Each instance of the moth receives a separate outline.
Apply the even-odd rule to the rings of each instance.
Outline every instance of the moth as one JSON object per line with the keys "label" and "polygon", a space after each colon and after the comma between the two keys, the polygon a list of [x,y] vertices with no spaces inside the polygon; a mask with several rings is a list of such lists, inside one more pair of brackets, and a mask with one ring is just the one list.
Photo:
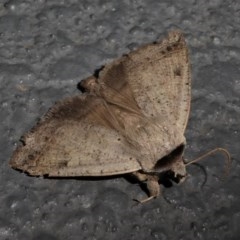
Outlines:
{"label": "moth", "polygon": [[10,166],[34,176],[64,177],[85,176],[107,176],[131,173],[141,181],[145,181],[149,192],[149,197],[140,202],[156,197],[160,194],[159,180],[161,174],[170,172],[181,182],[187,177],[186,166],[183,159],[183,154],[186,143],[184,135],[189,115],[191,95],[191,84],[190,67],[187,46],[181,31],[172,31],[161,41],[143,46],[104,66],[99,73],[79,82],[83,93],[63,100],[55,104],[40,120],[32,130],[23,136],[20,144],[14,152],[10,161]]}

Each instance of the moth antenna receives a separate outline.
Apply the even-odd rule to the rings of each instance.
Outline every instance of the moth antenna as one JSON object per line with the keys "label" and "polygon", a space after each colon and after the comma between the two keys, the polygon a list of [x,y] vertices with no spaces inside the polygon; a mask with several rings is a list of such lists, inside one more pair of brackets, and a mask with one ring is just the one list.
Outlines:
{"label": "moth antenna", "polygon": [[185,166],[187,166],[200,161],[205,158],[211,155],[216,153],[217,152],[222,152],[226,157],[225,174],[225,176],[228,176],[229,175],[230,167],[232,162],[230,154],[226,149],[222,148],[216,148],[212,150],[191,161],[186,163],[185,162]]}

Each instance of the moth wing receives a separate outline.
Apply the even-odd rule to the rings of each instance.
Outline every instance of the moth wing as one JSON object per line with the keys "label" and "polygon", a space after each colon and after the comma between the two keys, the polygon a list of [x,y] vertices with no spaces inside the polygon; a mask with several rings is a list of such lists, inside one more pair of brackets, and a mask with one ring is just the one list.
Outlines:
{"label": "moth wing", "polygon": [[[103,82],[117,92],[129,85],[135,100],[142,111],[146,116],[166,119],[166,116],[170,124],[177,125],[180,132],[184,132],[187,124],[190,107],[190,86],[191,82],[190,73],[190,67],[186,43],[182,34],[178,31],[174,31],[169,33],[168,37],[161,42],[146,45],[124,56],[110,64],[106,65],[100,73],[99,82]],[[126,95],[130,102],[132,101],[127,94]]]}
{"label": "moth wing", "polygon": [[34,128],[27,134],[23,137],[23,145],[18,147],[11,158],[10,165],[14,168],[22,170],[32,175],[65,176],[100,176],[113,175],[136,171],[141,168],[134,156],[134,152],[128,145],[120,134],[113,129],[113,121],[102,99],[84,93],[82,96],[73,97],[56,104]]}

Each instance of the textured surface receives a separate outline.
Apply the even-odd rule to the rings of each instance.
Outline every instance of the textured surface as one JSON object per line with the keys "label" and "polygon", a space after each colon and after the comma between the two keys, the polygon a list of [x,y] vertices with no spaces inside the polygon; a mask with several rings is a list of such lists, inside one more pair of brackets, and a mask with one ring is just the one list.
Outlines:
{"label": "textured surface", "polygon": [[[240,172],[239,156],[240,82],[239,16],[240,4],[236,1],[183,1],[179,2],[159,1],[92,1],[52,1],[17,1],[13,0],[0,4],[0,30],[1,34],[0,51],[1,144],[0,179],[0,239],[146,239],[239,239],[240,208],[239,204]],[[106,62],[141,44],[153,41],[173,27],[182,29],[188,42],[192,66],[193,79],[191,112],[186,134],[188,144],[185,154],[190,160],[217,146],[227,147],[233,158],[233,165],[230,175],[224,182],[220,182],[223,166],[223,156],[217,155],[200,164],[205,167],[189,166],[189,177],[183,185],[163,189],[163,196],[144,205],[135,206],[131,199],[135,197],[142,198],[144,194],[138,185],[125,178],[113,178],[93,181],[74,179],[66,180],[34,178],[17,172],[8,167],[8,161],[19,137],[33,126],[37,119],[57,100],[77,93],[76,84]],[[202,186],[205,180],[205,172],[207,176],[206,184]]]}

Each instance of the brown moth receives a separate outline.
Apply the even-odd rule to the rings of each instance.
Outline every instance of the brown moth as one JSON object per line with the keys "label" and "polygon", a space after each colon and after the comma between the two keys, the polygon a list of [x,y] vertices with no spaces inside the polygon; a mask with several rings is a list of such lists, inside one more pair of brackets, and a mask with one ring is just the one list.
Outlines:
{"label": "brown moth", "polygon": [[77,96],[67,98],[55,104],[29,133],[25,134],[22,139],[22,143],[14,152],[10,162],[11,167],[21,170],[35,176],[40,176],[44,175],[61,177],[86,176],[106,176],[133,173],[140,181],[146,181],[149,192],[149,197],[143,201],[148,200],[159,195],[160,191],[159,184],[159,177],[161,173],[170,172],[181,181],[186,178],[186,170],[183,158],[183,153],[186,142],[184,134],[188,120],[190,105],[190,87],[191,83],[190,68],[187,46],[183,36],[179,31],[172,31],[164,41],[146,45],[106,65],[99,73],[97,77],[93,76],[81,81],[80,86],[84,89],[84,93]]}

